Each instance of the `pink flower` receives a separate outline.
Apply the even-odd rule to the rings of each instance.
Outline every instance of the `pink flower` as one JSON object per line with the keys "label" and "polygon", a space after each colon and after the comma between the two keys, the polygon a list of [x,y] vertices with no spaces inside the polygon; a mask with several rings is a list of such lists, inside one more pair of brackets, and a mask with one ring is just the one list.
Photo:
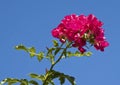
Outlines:
{"label": "pink flower", "polygon": [[110,45],[109,44],[107,41],[101,41],[101,42],[94,44],[94,47],[98,50],[104,51],[104,48]]}
{"label": "pink flower", "polygon": [[59,31],[60,33],[59,29],[55,28],[53,31],[52,29],[52,33],[53,37],[59,38]]}
{"label": "pink flower", "polygon": [[89,42],[89,44],[94,45],[94,47],[98,50],[104,51],[104,48],[108,46],[109,44],[105,39],[104,35],[104,31],[102,27],[103,23],[99,20],[92,14],[91,14],[87,16],[83,15],[78,15],[80,16],[73,14],[71,15],[69,15],[65,16],[63,20],[61,20],[61,22],[57,27],[52,30],[52,33],[53,37],[58,38],[63,44],[67,39],[69,42],[73,42],[72,46],[75,47],[77,47],[80,52],[83,53],[86,51],[85,47],[87,44],[85,43]]}
{"label": "pink flower", "polygon": [[83,53],[87,50],[81,47],[78,48],[81,53]]}

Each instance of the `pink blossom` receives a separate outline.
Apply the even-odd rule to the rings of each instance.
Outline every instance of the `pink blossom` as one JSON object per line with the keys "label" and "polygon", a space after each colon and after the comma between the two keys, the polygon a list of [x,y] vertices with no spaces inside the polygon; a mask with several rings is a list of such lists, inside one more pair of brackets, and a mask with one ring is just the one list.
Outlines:
{"label": "pink blossom", "polygon": [[77,47],[80,52],[83,53],[86,51],[85,47],[87,44],[85,43],[89,42],[91,45],[95,45],[93,46],[98,50],[104,51],[104,48],[108,46],[109,44],[106,40],[104,36],[104,31],[102,27],[103,23],[99,20],[92,14],[88,15],[89,16],[81,15],[71,14],[73,15],[69,15],[65,16],[63,20],[61,20],[61,22],[57,27],[52,30],[52,33],[53,37],[58,38],[63,44],[67,39],[69,42],[73,42],[72,46],[75,47]]}
{"label": "pink blossom", "polygon": [[83,53],[87,50],[81,47],[78,48],[82,54]]}
{"label": "pink blossom", "polygon": [[107,41],[102,41],[97,43],[96,44],[95,42],[94,47],[98,50],[104,51],[104,48],[110,45],[109,44]]}

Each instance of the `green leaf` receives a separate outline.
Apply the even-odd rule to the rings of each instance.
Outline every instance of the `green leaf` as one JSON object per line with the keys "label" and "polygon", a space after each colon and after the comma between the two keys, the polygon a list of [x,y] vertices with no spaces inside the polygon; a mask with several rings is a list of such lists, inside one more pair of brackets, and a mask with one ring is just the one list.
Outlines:
{"label": "green leaf", "polygon": [[61,48],[56,48],[54,54],[55,55],[59,52]]}
{"label": "green leaf", "polygon": [[19,85],[28,85],[28,80],[26,79],[21,79],[20,82],[21,84]]}
{"label": "green leaf", "polygon": [[49,79],[48,79],[45,85],[55,85],[53,81]]}
{"label": "green leaf", "polygon": [[47,48],[48,51],[46,55],[46,58],[49,58],[49,55],[53,53],[52,52],[56,49],[54,48]]}
{"label": "green leaf", "polygon": [[52,64],[54,64],[54,58],[53,54],[50,54],[48,55]]}
{"label": "green leaf", "polygon": [[34,80],[30,80],[29,83],[35,85],[39,85],[38,82],[37,82]]}
{"label": "green leaf", "polygon": [[44,58],[44,54],[45,53],[41,52],[36,55],[38,60],[40,61]]}
{"label": "green leaf", "polygon": [[31,57],[35,56],[36,52],[36,49],[33,47],[32,47],[28,49],[28,53],[29,52]]}
{"label": "green leaf", "polygon": [[8,83],[8,85],[11,85],[19,82],[19,80],[17,79],[11,78],[8,78],[4,79],[4,80],[0,82],[0,85],[2,85],[6,83]]}
{"label": "green leaf", "polygon": [[58,42],[55,40],[53,40],[53,44],[55,48],[56,47],[59,46]]}
{"label": "green leaf", "polygon": [[27,79],[21,79],[21,80],[14,78],[8,78],[4,79],[4,80],[0,82],[0,85],[5,85],[3,84],[8,83],[8,85],[12,85],[17,83],[18,84],[19,83],[21,85],[28,85],[29,84]]}
{"label": "green leaf", "polygon": [[40,61],[44,58],[44,54],[45,53],[41,52],[37,54],[36,51],[35,47],[32,47],[28,48],[23,45],[19,45],[15,47],[17,50],[23,50],[29,53],[30,57],[32,57],[36,56],[39,62]]}
{"label": "green leaf", "polygon": [[47,58],[51,61],[52,65],[54,63],[54,59],[53,52],[56,48],[47,48],[48,51],[46,57]]}
{"label": "green leaf", "polygon": [[77,50],[74,54],[74,56],[80,57],[85,55],[82,54],[84,53],[82,53],[78,51]]}
{"label": "green leaf", "polygon": [[51,77],[53,73],[52,71],[47,71],[45,75],[45,81],[43,81],[43,85],[55,85]]}
{"label": "green leaf", "polygon": [[5,79],[1,81],[0,80],[0,85],[2,85],[6,83],[7,83],[7,78]]}
{"label": "green leaf", "polygon": [[57,71],[51,70],[53,71],[50,71],[48,72],[49,76],[49,80],[52,80],[56,78],[59,78],[61,85],[64,84],[66,78],[71,84],[71,85],[75,85],[75,78],[71,76],[67,75],[66,75],[63,73],[61,73]]}
{"label": "green leaf", "polygon": [[47,48],[48,52],[47,51],[47,56],[50,52],[52,55],[52,52],[57,48]]}
{"label": "green leaf", "polygon": [[93,53],[89,52],[82,53],[78,51],[77,51],[74,53],[71,52],[71,51],[67,51],[69,52],[66,52],[68,57],[76,56],[77,57],[87,56],[91,56],[92,54]]}
{"label": "green leaf", "polygon": [[75,78],[71,76],[67,75],[63,75],[66,77],[64,78],[68,78],[67,79],[71,84],[72,85],[76,85]]}
{"label": "green leaf", "polygon": [[29,74],[31,78],[36,78],[40,75],[32,73],[30,74]]}
{"label": "green leaf", "polygon": [[63,85],[65,81],[65,77],[60,77],[59,80],[60,80],[60,84]]}
{"label": "green leaf", "polygon": [[69,51],[68,53],[67,51],[67,56],[70,57],[76,56],[79,57],[83,56],[83,54],[77,51],[74,53],[73,53]]}
{"label": "green leaf", "polygon": [[85,52],[84,55],[89,57],[90,56],[92,55],[92,52]]}
{"label": "green leaf", "polygon": [[28,52],[28,50],[25,46],[21,44],[22,45],[15,46],[15,49],[19,50],[23,50],[27,52]]}
{"label": "green leaf", "polygon": [[45,76],[44,75],[40,75],[32,73],[28,75],[32,78],[33,78],[43,81],[45,80]]}
{"label": "green leaf", "polygon": [[63,53],[66,59],[67,55],[66,49]]}

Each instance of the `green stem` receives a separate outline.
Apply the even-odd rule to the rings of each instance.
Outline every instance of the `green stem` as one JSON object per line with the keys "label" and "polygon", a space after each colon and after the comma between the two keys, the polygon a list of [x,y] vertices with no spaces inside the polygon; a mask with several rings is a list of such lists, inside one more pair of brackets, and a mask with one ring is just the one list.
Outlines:
{"label": "green stem", "polygon": [[[65,49],[64,47],[64,49],[60,56],[56,61],[54,64],[52,64],[49,71],[52,71],[54,67],[62,58],[64,54],[65,51],[66,53],[67,48],[69,48],[72,43],[71,41],[66,47]],[[43,84],[44,85],[46,85],[46,82],[49,77],[48,75]],[[60,47],[62,47],[64,45],[62,44]],[[54,54],[54,56],[55,56],[55,55]]]}
{"label": "green stem", "polygon": [[66,47],[65,49],[64,47],[64,49],[60,56],[56,61],[54,64],[53,63],[51,67],[50,68],[50,72],[56,64],[61,60],[64,54],[64,53],[67,49],[68,48],[69,48],[72,43],[69,43]]}

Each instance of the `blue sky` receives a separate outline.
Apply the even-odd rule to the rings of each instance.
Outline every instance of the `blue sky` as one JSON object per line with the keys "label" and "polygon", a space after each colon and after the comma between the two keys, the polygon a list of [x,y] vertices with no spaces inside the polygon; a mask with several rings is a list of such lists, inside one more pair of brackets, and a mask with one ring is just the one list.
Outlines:
{"label": "blue sky", "polygon": [[[119,6],[120,1],[118,0],[51,0],[53,1],[45,0],[0,0],[0,80],[1,80],[7,77],[20,78],[29,78],[28,74],[32,72],[37,73],[39,74],[44,73],[46,68],[49,68],[49,64],[47,60],[43,60],[43,61],[39,63],[36,58],[31,59],[28,54],[23,51],[18,51],[14,49],[14,45],[15,46],[19,44],[23,44],[29,47],[33,46],[36,47],[37,51],[45,50],[46,45],[47,47],[51,46],[51,41],[54,39],[51,34],[51,30],[57,26],[60,22],[61,19],[66,15],[75,13],[76,14],[83,14],[87,15],[92,13],[93,14],[99,18],[100,20],[104,22],[105,35],[110,44],[110,46],[104,50],[106,51],[104,52],[96,51],[92,49],[93,54],[90,58],[86,57],[78,58],[74,57],[69,59],[62,60],[55,68],[57,70],[73,76],[76,78],[77,85],[120,85],[120,57],[119,50],[120,44],[119,46],[120,40],[119,38],[120,34],[120,10],[119,12],[120,4]],[[66,83],[65,85],[70,85]],[[59,83],[55,84],[59,85]]]}

